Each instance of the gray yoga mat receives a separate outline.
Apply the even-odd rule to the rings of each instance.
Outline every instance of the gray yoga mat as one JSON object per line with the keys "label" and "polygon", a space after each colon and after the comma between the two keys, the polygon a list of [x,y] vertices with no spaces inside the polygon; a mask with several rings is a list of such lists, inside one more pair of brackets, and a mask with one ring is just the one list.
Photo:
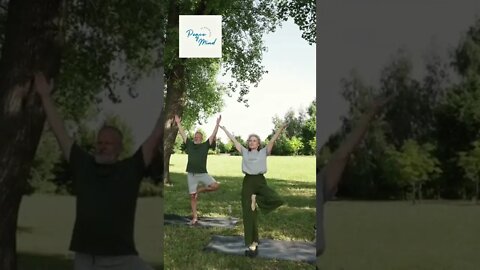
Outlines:
{"label": "gray yoga mat", "polygon": [[[315,244],[312,242],[284,241],[268,239],[261,239],[258,248],[259,248],[258,257],[263,258],[282,260],[299,261],[315,264],[316,260],[316,251]],[[245,252],[246,248],[244,244],[244,238],[241,236],[224,236],[214,235],[208,245],[203,249],[206,251],[212,251],[235,255],[245,256]]]}
{"label": "gray yoga mat", "polygon": [[[233,228],[238,224],[239,220],[238,218],[218,217],[199,217],[197,224],[192,226],[209,227]],[[164,224],[169,225],[185,225],[190,226],[191,218],[189,217],[181,216],[174,214],[164,214]]]}

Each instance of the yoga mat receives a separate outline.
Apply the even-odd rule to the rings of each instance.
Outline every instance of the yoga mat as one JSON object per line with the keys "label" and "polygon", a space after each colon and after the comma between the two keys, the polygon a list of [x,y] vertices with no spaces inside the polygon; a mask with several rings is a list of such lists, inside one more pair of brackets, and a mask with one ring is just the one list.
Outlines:
{"label": "yoga mat", "polygon": [[196,225],[190,225],[191,219],[190,217],[181,216],[174,214],[164,214],[164,225],[183,225],[192,226],[209,227],[213,227],[234,228],[238,224],[239,220],[238,218],[218,217],[199,217],[198,221]]}
{"label": "yoga mat", "polygon": [[[261,239],[258,247],[259,251],[257,257],[264,258],[281,260],[300,261],[316,264],[316,248],[314,242],[286,241],[267,239]],[[241,236],[224,236],[214,235],[208,245],[203,249],[206,251],[212,251],[235,255],[244,256],[246,248],[244,242],[244,238]]]}

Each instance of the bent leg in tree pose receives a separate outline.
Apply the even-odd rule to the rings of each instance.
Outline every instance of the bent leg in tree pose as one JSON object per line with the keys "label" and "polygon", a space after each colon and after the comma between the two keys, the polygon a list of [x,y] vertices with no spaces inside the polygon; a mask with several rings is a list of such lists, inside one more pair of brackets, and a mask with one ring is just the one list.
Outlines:
{"label": "bent leg in tree pose", "polygon": [[[221,120],[221,116],[218,117],[214,130],[209,138],[204,143],[202,133],[197,131],[194,136],[194,140],[193,141],[188,138],[181,124],[181,119],[175,114],[175,121],[179,129],[179,132],[186,146],[186,151],[188,155],[188,160],[186,169],[189,189],[190,198],[192,213],[192,219],[191,224],[195,225],[198,220],[197,207],[198,193],[209,192],[218,190],[219,186],[218,182],[207,173],[207,162],[208,152],[210,148],[215,148],[216,135],[218,131],[219,125]],[[204,186],[198,186],[201,182]]]}

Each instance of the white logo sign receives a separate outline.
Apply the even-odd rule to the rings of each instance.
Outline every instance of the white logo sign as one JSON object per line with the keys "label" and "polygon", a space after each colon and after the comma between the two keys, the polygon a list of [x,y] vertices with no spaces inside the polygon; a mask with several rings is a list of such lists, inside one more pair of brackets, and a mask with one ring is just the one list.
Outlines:
{"label": "white logo sign", "polygon": [[222,16],[218,15],[179,15],[179,58],[222,58]]}

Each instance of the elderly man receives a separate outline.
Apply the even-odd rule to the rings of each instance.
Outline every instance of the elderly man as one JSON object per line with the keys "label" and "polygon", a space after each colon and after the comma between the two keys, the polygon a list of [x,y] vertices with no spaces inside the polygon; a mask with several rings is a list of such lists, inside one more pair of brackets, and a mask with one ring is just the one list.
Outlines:
{"label": "elderly man", "polygon": [[[216,191],[219,187],[218,182],[207,173],[207,158],[209,149],[215,147],[216,134],[217,134],[221,117],[218,117],[214,130],[210,137],[205,141],[203,141],[203,135],[200,131],[195,132],[193,141],[188,138],[181,124],[181,120],[179,116],[175,115],[175,120],[184,143],[186,144],[186,151],[188,155],[187,169],[186,167],[192,214],[191,224],[194,225],[198,222],[197,207],[198,193]],[[203,186],[199,186],[199,184],[203,184]]]}
{"label": "elderly man", "polygon": [[163,110],[152,133],[137,151],[127,159],[119,160],[119,156],[122,150],[122,133],[117,128],[110,126],[104,126],[99,130],[93,155],[81,149],[68,134],[50,95],[54,83],[48,82],[43,74],[36,74],[34,85],[36,92],[40,95],[44,110],[49,124],[71,169],[74,188],[76,195],[76,218],[69,249],[75,252],[74,270],[100,269],[133,270],[152,269],[138,255],[134,242],[134,224],[136,205],[140,183],[144,176],[147,168],[158,151],[163,136]]}

